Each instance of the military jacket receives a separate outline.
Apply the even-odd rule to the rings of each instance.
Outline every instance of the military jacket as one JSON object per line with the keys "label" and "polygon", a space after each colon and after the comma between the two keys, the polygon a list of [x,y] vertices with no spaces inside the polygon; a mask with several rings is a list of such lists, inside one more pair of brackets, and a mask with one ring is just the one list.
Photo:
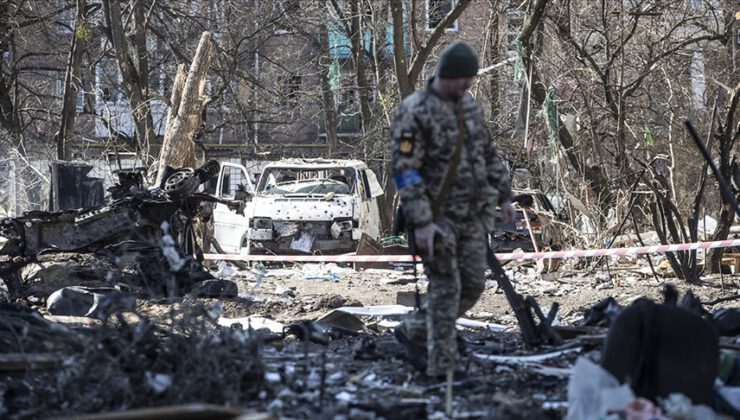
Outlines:
{"label": "military jacket", "polygon": [[[394,115],[390,130],[392,141],[392,169],[396,187],[402,203],[406,220],[410,227],[421,227],[433,221],[433,204],[439,194],[459,140],[458,107],[460,103],[446,100],[431,88],[431,79],[425,89],[415,92],[400,103]],[[491,196],[497,194],[499,203],[511,198],[511,192],[505,167],[497,155],[496,147],[485,124],[482,107],[471,95],[467,94],[461,99],[462,103],[466,138],[462,149],[458,166],[452,177],[451,186],[437,216],[444,216],[459,220],[480,215],[486,205],[491,203]]]}

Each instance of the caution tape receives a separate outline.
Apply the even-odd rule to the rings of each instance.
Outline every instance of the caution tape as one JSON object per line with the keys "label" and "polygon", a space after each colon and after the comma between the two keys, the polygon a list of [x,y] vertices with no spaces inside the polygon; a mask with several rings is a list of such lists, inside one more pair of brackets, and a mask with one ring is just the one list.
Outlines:
{"label": "caution tape", "polygon": [[421,258],[417,256],[405,255],[357,255],[353,254],[337,255],[253,255],[225,254],[204,254],[204,259],[211,260],[242,261],[288,262],[411,262],[415,260],[421,263]]}
{"label": "caution tape", "polygon": [[[500,260],[530,260],[576,258],[606,256],[624,256],[694,250],[740,246],[740,239],[731,240],[652,246],[616,248],[606,249],[539,252],[500,253],[495,256]],[[229,254],[204,254],[204,259],[211,260],[240,261],[289,262],[404,262],[421,261],[420,257],[408,255],[359,255],[351,254],[326,256],[316,255],[251,255]]]}
{"label": "caution tape", "polygon": [[735,240],[715,241],[653,246],[616,248],[608,249],[586,250],[559,251],[551,252],[518,253],[502,254],[496,254],[497,258],[504,260],[547,259],[580,258],[587,257],[610,256],[624,256],[684,251],[715,248],[724,248],[736,246],[740,246],[740,238]]}

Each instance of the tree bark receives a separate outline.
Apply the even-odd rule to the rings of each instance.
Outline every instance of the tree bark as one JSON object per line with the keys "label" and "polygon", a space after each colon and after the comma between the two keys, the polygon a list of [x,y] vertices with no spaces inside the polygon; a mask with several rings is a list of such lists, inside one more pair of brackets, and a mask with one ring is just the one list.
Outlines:
{"label": "tree bark", "polygon": [[77,0],[76,11],[76,16],[69,57],[65,75],[62,107],[60,125],[59,131],[55,135],[55,139],[57,147],[57,160],[71,160],[71,153],[69,145],[74,129],[76,113],[78,94],[80,90],[80,82],[82,55],[85,50],[86,40],[82,29],[86,27],[85,18],[85,9],[87,5],[87,0]]}
{"label": "tree bark", "polygon": [[[211,55],[210,32],[204,32],[201,37],[180,96],[179,101],[171,104],[173,110],[168,119],[168,126],[164,136],[159,158],[158,171],[155,185],[160,185],[164,174],[164,170],[167,165],[178,168],[195,166],[195,144],[193,140],[196,131],[200,124],[203,109],[206,99],[203,95],[205,87],[207,72],[210,65]],[[177,99],[176,94],[177,86],[172,93],[173,99]]]}
{"label": "tree bark", "polygon": [[[490,9],[489,14],[487,48],[483,53],[488,63],[497,63],[500,57],[499,50],[500,39],[499,32],[499,13],[498,0],[489,0],[489,5]],[[499,83],[497,77],[488,77],[489,99],[489,104],[491,111],[491,121],[495,121],[495,116],[499,115],[500,107]],[[500,127],[493,127],[492,131],[498,132]]]}
{"label": "tree bark", "polygon": [[[18,98],[13,96],[13,88],[16,84],[17,72],[7,60],[0,60],[0,127],[4,128],[14,135],[19,135],[21,131],[16,116],[16,109],[14,100]],[[14,36],[13,20],[10,7],[0,7],[0,51],[10,51]],[[5,68],[7,64],[10,68]]]}
{"label": "tree bark", "polygon": [[[329,158],[335,153],[337,146],[337,114],[336,105],[329,77],[331,70],[331,58],[323,60],[321,71],[321,76],[322,98],[324,110],[325,128],[326,132]],[[329,32],[326,23],[321,26],[320,45],[323,57],[330,57],[329,45],[328,40]]]}
{"label": "tree bark", "polygon": [[171,92],[169,106],[167,111],[167,115],[165,133],[166,133],[172,130],[175,121],[178,114],[181,103],[183,90],[187,76],[184,65],[178,65],[176,75]]}
{"label": "tree bark", "polygon": [[418,50],[409,67],[406,63],[404,47],[403,12],[403,4],[402,0],[391,0],[391,5],[393,24],[393,40],[396,75],[399,83],[399,92],[402,99],[409,95],[414,91],[420,75],[426,62],[446,30],[452,26],[455,21],[473,0],[460,0],[455,3],[455,6],[435,28],[430,34],[429,38],[423,46]]}
{"label": "tree bark", "polygon": [[[724,122],[719,124],[719,129],[717,134],[719,154],[719,169],[724,179],[729,183],[737,200],[737,191],[733,189],[730,182],[733,178],[733,163],[735,159],[733,152],[740,135],[740,123],[736,123],[735,114],[740,104],[740,82],[734,89],[728,104]],[[721,209],[717,226],[712,237],[712,241],[726,240],[735,218],[735,210],[724,195],[720,193],[721,201]],[[718,273],[724,249],[719,248],[708,250],[704,269],[711,273]]]}
{"label": "tree bark", "polygon": [[[156,136],[150,105],[148,87],[145,83],[148,79],[148,62],[138,56],[135,61],[129,56],[127,40],[124,35],[120,5],[119,1],[103,0],[103,6],[106,23],[109,29],[110,40],[114,50],[117,62],[122,78],[122,85],[129,100],[129,104],[132,112],[136,135],[137,148],[145,161],[149,160],[149,148]],[[135,45],[137,54],[141,54],[142,48],[146,49],[146,20],[142,10],[135,10],[144,7],[143,2],[134,2],[133,39],[138,43],[143,42],[143,45]]]}
{"label": "tree bark", "polygon": [[394,65],[398,84],[398,88],[402,98],[412,93],[414,89],[414,85],[412,84],[408,75],[408,67],[406,61],[404,33],[403,18],[403,7],[402,0],[391,0],[391,4],[393,28],[393,39]]}
{"label": "tree bark", "polygon": [[356,76],[356,80],[358,88],[360,109],[363,151],[363,157],[367,160],[369,156],[368,134],[371,121],[371,116],[369,90],[369,86],[366,73],[366,67],[364,50],[364,34],[359,4],[359,0],[351,0],[350,5],[351,16],[350,23],[350,36],[353,60],[355,65]]}

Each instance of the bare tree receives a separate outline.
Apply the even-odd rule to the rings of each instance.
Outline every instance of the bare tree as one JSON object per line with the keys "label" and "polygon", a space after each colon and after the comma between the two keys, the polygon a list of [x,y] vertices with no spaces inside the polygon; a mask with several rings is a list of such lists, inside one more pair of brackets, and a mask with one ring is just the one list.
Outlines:
{"label": "bare tree", "polygon": [[[391,0],[391,7],[393,19],[393,31],[395,66],[399,89],[402,98],[408,96],[415,90],[424,66],[446,30],[451,27],[456,20],[470,4],[472,0],[460,0],[454,3],[454,7],[450,11],[431,32],[426,40],[415,52],[408,64],[405,56],[404,27],[404,9],[402,0]],[[412,24],[411,29],[413,39],[418,39],[417,26]],[[417,1],[412,0],[413,10],[417,7]],[[414,16],[414,11],[410,14]]]}
{"label": "bare tree", "polygon": [[[740,192],[740,166],[736,149],[740,135],[740,120],[737,116],[740,105],[740,82],[730,93],[724,116],[718,123],[718,127],[714,135],[717,141],[717,149],[719,163],[718,167],[725,180],[732,181],[731,185],[736,198]],[[712,236],[712,240],[724,240],[728,237],[731,227],[736,216],[735,210],[732,205],[724,195],[720,195],[721,199],[719,218],[716,228]],[[706,272],[719,272],[723,249],[714,249],[708,252],[705,267]]]}
{"label": "bare tree", "polygon": [[[150,159],[150,148],[156,137],[151,109],[149,90],[149,65],[147,45],[147,36],[146,3],[139,1],[134,1],[127,4],[131,15],[130,26],[125,29],[120,1],[102,0],[106,26],[106,33],[113,48],[122,81],[122,86],[130,103],[136,134],[137,149],[145,160]],[[131,33],[130,37],[126,38],[125,33]],[[133,56],[128,50],[133,49]]]}
{"label": "bare tree", "polygon": [[87,0],[76,0],[76,13],[73,32],[71,38],[71,46],[65,75],[61,114],[59,131],[54,135],[57,146],[57,160],[70,160],[71,154],[69,145],[74,129],[79,92],[82,90],[81,81],[81,70],[83,55],[91,35],[86,18],[98,8],[94,7],[88,11]]}

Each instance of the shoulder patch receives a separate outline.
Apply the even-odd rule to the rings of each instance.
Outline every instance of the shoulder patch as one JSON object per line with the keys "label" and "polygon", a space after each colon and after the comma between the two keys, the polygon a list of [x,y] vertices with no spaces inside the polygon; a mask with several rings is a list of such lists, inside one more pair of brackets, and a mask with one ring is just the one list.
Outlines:
{"label": "shoulder patch", "polygon": [[414,137],[413,132],[409,130],[404,130],[401,135],[399,149],[401,155],[407,156],[413,154],[414,144]]}

